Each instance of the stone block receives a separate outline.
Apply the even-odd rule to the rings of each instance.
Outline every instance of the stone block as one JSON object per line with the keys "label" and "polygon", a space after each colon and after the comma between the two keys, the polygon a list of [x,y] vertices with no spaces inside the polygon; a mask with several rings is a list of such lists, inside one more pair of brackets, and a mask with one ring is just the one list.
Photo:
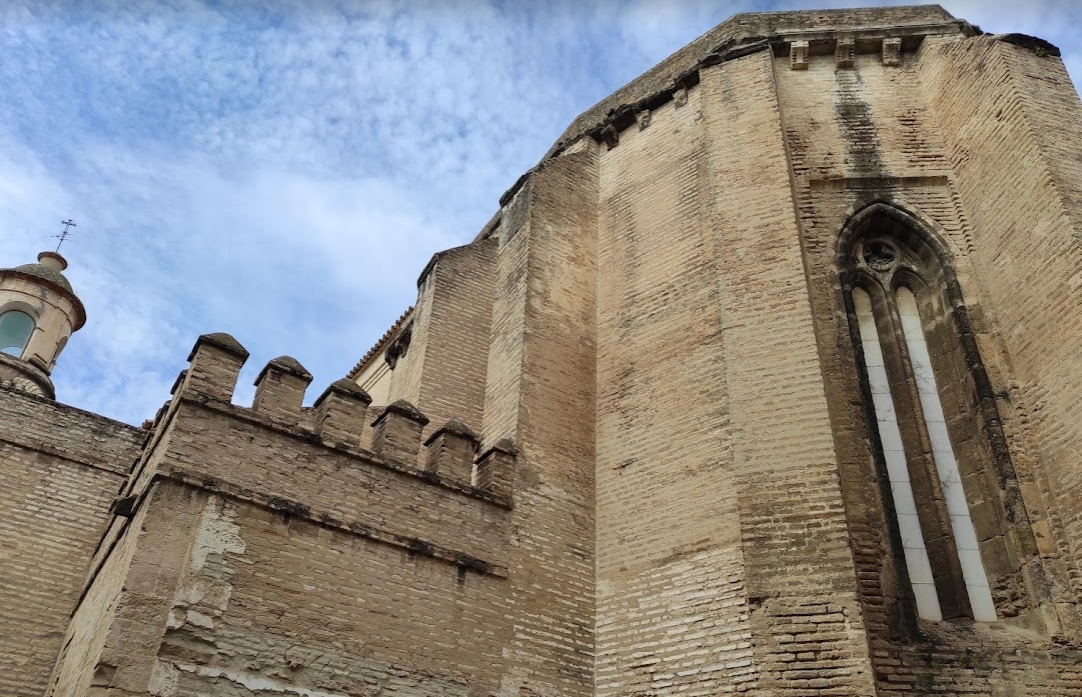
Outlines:
{"label": "stone block", "polygon": [[893,67],[900,66],[902,61],[902,43],[900,38],[896,37],[888,37],[883,40],[882,47],[882,62],[884,66]]}
{"label": "stone block", "polygon": [[842,35],[837,38],[835,51],[836,65],[837,69],[851,69],[854,67],[855,55],[855,43],[852,37],[847,35]]}
{"label": "stone block", "polygon": [[809,65],[809,42],[805,40],[798,40],[790,43],[790,68],[793,70],[807,70]]}

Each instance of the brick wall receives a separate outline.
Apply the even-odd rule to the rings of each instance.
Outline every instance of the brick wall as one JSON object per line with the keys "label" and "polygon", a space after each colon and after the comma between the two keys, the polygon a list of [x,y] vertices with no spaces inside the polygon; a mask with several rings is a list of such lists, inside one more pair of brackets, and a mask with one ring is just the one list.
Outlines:
{"label": "brick wall", "polygon": [[[134,621],[125,621],[124,614],[132,615],[126,607],[139,605],[132,600],[145,599],[147,595],[127,597],[119,619],[114,618],[121,592],[130,581],[130,565],[142,535],[166,557],[159,557],[160,564],[154,569],[154,577],[164,580],[162,587],[168,587],[170,576],[175,576],[182,564],[183,554],[171,555],[176,545],[164,544],[161,524],[145,529],[147,506],[143,506],[130,520],[117,520],[103,543],[102,564],[93,566],[86,590],[68,622],[52,679],[43,694],[61,696],[88,695],[103,697],[104,688],[135,683],[137,690],[139,674],[147,671],[153,664],[160,624],[152,609],[145,606],[135,614]],[[167,524],[168,534],[188,542],[185,521],[174,514]],[[123,660],[124,652],[115,650],[120,641],[143,647],[142,651],[129,651],[128,660]],[[119,666],[122,670],[119,679],[116,674]]]}
{"label": "brick wall", "polygon": [[[957,178],[959,194],[972,222],[976,243],[973,256],[975,269],[987,279],[988,306],[998,325],[998,335],[1010,357],[1010,408],[1017,420],[1015,443],[1030,446],[1022,459],[1032,466],[1032,481],[1025,494],[1036,503],[1044,499],[1053,513],[1048,528],[1060,547],[1045,553],[1051,562],[1073,577],[1073,593],[1057,602],[1074,606],[1082,589],[1077,568],[1082,519],[1079,502],[1079,451],[1078,348],[1082,335],[1078,304],[1070,300],[1078,294],[1077,280],[1082,266],[1078,193],[1079,154],[1076,134],[1082,111],[1061,63],[1052,56],[1040,56],[1025,48],[982,38],[962,44],[946,44],[929,51],[937,59],[926,80],[938,110]],[[972,76],[962,84],[960,75]]]}
{"label": "brick wall", "polygon": [[[799,244],[781,116],[770,52],[761,52],[703,72],[703,88],[717,107],[708,109],[711,171],[712,226],[720,252],[719,282],[722,296],[723,352],[734,430],[734,459],[749,598],[753,604],[752,623],[764,687],[783,695],[831,686],[858,694],[871,692],[871,677],[861,609],[857,602],[855,568],[846,525],[819,353]],[[722,118],[721,104],[730,112]]]}
{"label": "brick wall", "polygon": [[[878,54],[858,55],[854,71],[835,69],[833,56],[814,57],[806,71],[790,71],[787,57],[774,63],[793,177],[804,255],[848,520],[879,690],[881,695],[973,693],[1070,694],[1078,689],[1075,652],[1051,650],[1051,635],[1074,622],[1069,572],[1073,536],[1055,528],[1058,512],[1049,505],[1048,485],[1037,457],[1033,415],[1013,386],[1022,372],[1048,364],[1048,358],[1024,357],[1011,344],[1025,336],[1018,325],[1033,314],[1017,302],[1029,292],[1033,276],[1002,254],[1001,245],[1008,241],[1036,263],[1061,263],[1038,253],[1026,234],[1057,205],[1035,158],[1040,149],[1025,126],[1020,102],[1011,110],[1010,72],[998,58],[1005,54],[1028,61],[1031,72],[1043,71],[1054,86],[1059,118],[1067,118],[1074,100],[1062,98],[1061,64],[1050,56],[1040,65],[1033,53],[986,37],[927,38],[919,53],[906,53],[901,67],[883,67]],[[1042,557],[1017,576],[1030,593],[1031,613],[1000,619],[1020,626],[1024,641],[994,625],[919,622],[919,628],[906,628],[916,620],[900,598],[897,543],[889,539],[882,484],[877,481],[866,417],[859,405],[860,384],[837,272],[838,232],[854,212],[873,200],[887,200],[912,213],[946,245],[972,325],[973,336],[996,394],[1012,394],[992,408],[999,422],[982,421],[977,413],[951,426],[962,459],[986,457],[965,429],[1003,428],[1008,438],[1009,479],[995,482],[1008,499],[1017,485],[1024,496],[1024,519],[1017,529],[1044,537]],[[977,388],[959,373],[943,393],[962,405]],[[1055,309],[1059,347],[1066,329],[1064,312]],[[946,348],[958,352],[958,338],[946,337]],[[1019,537],[1010,555],[1029,549]],[[1029,196],[1053,198],[1022,206]],[[1048,273],[1049,282],[1062,283],[1066,277]]]}
{"label": "brick wall", "polygon": [[[460,573],[453,565],[316,523],[171,482],[155,485],[138,517],[98,579],[86,608],[106,608],[106,612],[78,614],[74,640],[54,694],[108,695],[146,693],[167,697],[183,695],[234,695],[243,687],[276,691],[307,691],[336,695],[385,690],[404,695],[469,694],[497,689],[500,651],[498,627],[507,612],[506,583],[495,577]],[[128,563],[122,591],[112,569]],[[80,661],[74,661],[80,642],[90,645]],[[97,662],[85,660],[95,649],[101,652]]]}
{"label": "brick wall", "polygon": [[625,128],[615,149],[602,148],[598,265],[604,272],[598,276],[597,591],[597,694],[716,694],[737,685],[753,686],[757,671],[753,665],[733,467],[730,411],[723,363],[719,360],[722,317],[718,287],[717,252],[703,203],[709,177],[705,172],[704,111],[700,89],[693,89],[680,107],[671,101],[650,113],[649,125]]}
{"label": "brick wall", "polygon": [[594,666],[594,426],[595,402],[597,159],[593,148],[587,147],[544,163],[520,194],[522,225],[515,233],[516,216],[510,214],[499,262],[497,298],[486,400],[486,437],[510,436],[520,452],[515,464],[513,526],[516,532],[510,551],[509,580],[516,615],[507,638],[502,689],[506,693],[580,695],[592,693]]}
{"label": "brick wall", "polygon": [[424,284],[432,286],[431,321],[428,326],[422,383],[417,405],[430,418],[429,431],[433,431],[455,417],[477,432],[483,425],[484,398],[492,311],[497,240],[489,239],[440,253],[434,260]]}
{"label": "brick wall", "polygon": [[296,433],[269,427],[243,411],[222,405],[183,404],[178,408],[155,455],[157,472],[213,490],[248,498],[285,510],[292,508],[334,526],[375,531],[404,541],[414,539],[500,567],[506,567],[506,542],[500,534],[508,516],[506,507],[473,497],[471,491],[430,481],[417,469],[416,460],[382,466],[367,459],[303,441]]}
{"label": "brick wall", "polygon": [[[151,438],[124,493],[138,498],[136,519],[113,525],[94,564],[91,585],[72,622],[52,695],[86,695],[150,692],[161,695],[222,694],[255,680],[314,689],[352,689],[358,683],[392,686],[402,694],[456,694],[477,683],[493,689],[499,684],[501,647],[506,641],[509,498],[478,489],[459,479],[442,481],[440,467],[419,470],[420,430],[413,430],[412,456],[402,459],[350,445],[340,429],[352,425],[355,444],[370,426],[365,401],[344,392],[324,394],[319,401],[339,399],[336,421],[319,420],[320,407],[303,411],[300,400],[307,381],[284,359],[273,360],[261,378],[265,385],[253,409],[228,402],[243,360],[240,349],[218,335],[200,338],[170,404],[159,415]],[[376,428],[395,429],[412,419],[408,414],[388,412]],[[474,457],[452,449],[435,463],[448,464],[446,457]],[[298,661],[312,661],[311,669],[294,674]]]}
{"label": "brick wall", "polygon": [[17,391],[0,388],[0,629],[0,694],[41,696],[63,640],[65,627],[81,591],[89,560],[110,517],[109,510],[146,432],[104,418]]}
{"label": "brick wall", "polygon": [[[782,111],[812,302],[850,533],[866,617],[874,634],[887,635],[913,615],[912,607],[900,607],[899,561],[904,568],[899,544],[889,539],[882,497],[891,495],[877,479],[865,414],[857,397],[861,392],[845,308],[839,290],[838,237],[848,217],[862,205],[881,198],[894,201],[929,218],[954,252],[968,248],[968,229],[948,185],[949,179],[936,122],[920,96],[919,65],[909,53],[900,67],[884,68],[877,54],[857,55],[855,70],[836,71],[833,56],[814,57],[807,70],[790,71],[787,58],[775,60],[776,83]],[[967,286],[973,286],[963,257],[957,259],[956,268]]]}

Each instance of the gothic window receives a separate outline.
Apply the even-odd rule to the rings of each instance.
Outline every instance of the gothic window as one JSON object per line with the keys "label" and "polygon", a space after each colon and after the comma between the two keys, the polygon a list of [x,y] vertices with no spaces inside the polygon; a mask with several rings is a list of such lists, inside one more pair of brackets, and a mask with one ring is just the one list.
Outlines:
{"label": "gothic window", "polygon": [[0,351],[20,358],[35,326],[33,318],[24,312],[13,310],[0,314]]}
{"label": "gothic window", "polygon": [[[998,606],[1013,609],[1026,602],[1018,589],[1018,569],[1002,563],[1007,528],[1011,515],[1001,504],[1002,483],[997,477],[992,454],[1004,450],[987,441],[999,421],[980,413],[981,398],[974,386],[987,383],[970,332],[961,295],[942,246],[905,213],[884,204],[875,204],[853,218],[843,236],[838,258],[844,292],[848,295],[851,329],[856,343],[870,433],[876,444],[882,503],[895,545],[900,546],[905,567],[898,572],[910,592],[917,616],[929,620],[968,618],[980,621],[996,621]],[[987,567],[988,557],[995,557],[994,567]]]}

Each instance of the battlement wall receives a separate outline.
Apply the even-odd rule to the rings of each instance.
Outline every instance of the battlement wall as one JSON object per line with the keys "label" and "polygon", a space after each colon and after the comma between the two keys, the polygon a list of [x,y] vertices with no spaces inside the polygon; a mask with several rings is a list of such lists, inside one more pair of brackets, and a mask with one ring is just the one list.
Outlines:
{"label": "battlement wall", "polygon": [[[478,437],[461,423],[452,420],[440,426],[422,443],[422,430],[429,420],[407,402],[395,402],[374,415],[368,413],[369,397],[350,381],[339,381],[327,388],[309,410],[301,407],[310,376],[297,362],[286,357],[272,360],[259,375],[254,403],[250,409],[229,403],[244,357],[226,336],[201,337],[192,354],[190,367],[178,382],[172,402],[159,418],[154,441],[127,492],[138,496],[152,477],[167,477],[222,494],[248,500],[282,512],[440,557],[485,573],[503,573],[504,529],[512,502],[509,487],[512,448],[507,444],[478,454]],[[360,447],[360,440],[371,442],[371,451]]]}
{"label": "battlement wall", "polygon": [[[351,381],[341,379],[327,388],[309,409],[301,406],[311,375],[291,357],[274,359],[260,372],[251,408],[230,403],[247,352],[227,334],[201,336],[174,388],[173,399],[158,413],[146,448],[121,496],[117,515],[97,554],[83,600],[68,631],[68,649],[58,662],[56,695],[81,695],[93,684],[182,695],[188,683],[200,694],[219,694],[205,679],[231,676],[241,683],[261,672],[250,668],[256,657],[291,665],[336,650],[334,666],[353,665],[357,680],[397,680],[413,670],[421,694],[443,680],[465,685],[464,665],[492,671],[500,652],[490,631],[507,612],[503,606],[512,502],[513,447],[507,441],[478,454],[478,437],[459,421],[448,421],[421,441],[427,418],[403,400],[370,415],[368,396]],[[417,651],[423,635],[442,633],[441,645],[457,644],[465,655]],[[382,645],[375,636],[396,636]]]}

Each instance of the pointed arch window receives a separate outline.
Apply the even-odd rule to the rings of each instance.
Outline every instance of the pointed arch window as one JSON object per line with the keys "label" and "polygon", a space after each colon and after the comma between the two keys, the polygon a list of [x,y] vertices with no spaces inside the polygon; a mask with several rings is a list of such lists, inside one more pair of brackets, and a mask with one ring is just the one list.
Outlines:
{"label": "pointed arch window", "polygon": [[913,217],[895,207],[879,202],[853,217],[842,234],[838,260],[865,402],[891,540],[901,551],[899,575],[919,617],[929,620],[965,618],[995,622],[1003,613],[1018,614],[1030,604],[1019,575],[1025,558],[1010,540],[1032,535],[1020,505],[1005,490],[1013,474],[990,387],[977,350],[965,305],[944,246]]}
{"label": "pointed arch window", "polygon": [[26,313],[16,310],[11,310],[0,314],[0,352],[15,356],[21,357],[35,326],[34,319]]}

